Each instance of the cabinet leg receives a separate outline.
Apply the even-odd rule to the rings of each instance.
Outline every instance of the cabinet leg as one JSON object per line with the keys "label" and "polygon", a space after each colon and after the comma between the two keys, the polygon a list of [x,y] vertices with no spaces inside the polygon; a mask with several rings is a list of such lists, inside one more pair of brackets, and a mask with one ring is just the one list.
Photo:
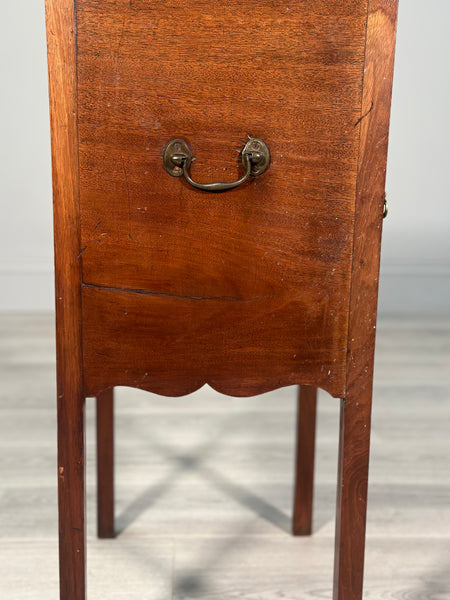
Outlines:
{"label": "cabinet leg", "polygon": [[113,388],[99,394],[96,400],[97,424],[97,529],[99,538],[112,538],[115,536],[114,525],[114,413]]}
{"label": "cabinet leg", "polygon": [[313,491],[315,440],[317,393],[317,389],[310,386],[300,386],[298,398],[297,437],[295,484],[293,535],[310,535],[312,530]]}
{"label": "cabinet leg", "polygon": [[362,600],[366,520],[371,410],[371,392],[364,391],[350,395],[341,402],[339,460],[336,523],[334,581],[333,600]]}
{"label": "cabinet leg", "polygon": [[85,425],[85,399],[68,392],[58,396],[58,494],[59,516],[59,553],[60,575],[60,600],[85,600],[86,594],[85,571]]}

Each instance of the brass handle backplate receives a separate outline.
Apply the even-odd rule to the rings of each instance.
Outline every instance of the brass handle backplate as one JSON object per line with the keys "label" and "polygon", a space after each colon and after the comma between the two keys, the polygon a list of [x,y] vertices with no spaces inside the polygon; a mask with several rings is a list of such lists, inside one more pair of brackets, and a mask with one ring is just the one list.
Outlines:
{"label": "brass handle backplate", "polygon": [[219,192],[235,188],[246,182],[250,176],[257,177],[266,171],[269,165],[270,159],[270,153],[266,144],[263,140],[250,137],[248,141],[244,146],[241,154],[242,162],[245,172],[241,178],[233,182],[223,182],[201,183],[194,181],[189,174],[190,165],[194,159],[192,152],[187,142],[182,139],[174,139],[169,142],[165,149],[163,157],[163,164],[166,171],[172,176],[177,177],[184,176],[187,182],[194,187],[201,190],[212,192]]}

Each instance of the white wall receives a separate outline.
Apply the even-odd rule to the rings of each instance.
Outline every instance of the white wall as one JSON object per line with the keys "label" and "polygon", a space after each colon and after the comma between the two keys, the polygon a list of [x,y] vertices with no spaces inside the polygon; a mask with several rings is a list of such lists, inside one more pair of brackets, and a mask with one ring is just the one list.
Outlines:
{"label": "white wall", "polygon": [[391,121],[387,190],[391,212],[384,225],[380,291],[380,309],[389,313],[407,313],[450,314],[450,48],[450,3],[446,0],[400,0],[397,46]]}
{"label": "white wall", "polygon": [[2,87],[0,95],[0,309],[39,309],[53,307],[51,184],[48,103],[45,36],[44,0],[0,0],[0,79]]}
{"label": "white wall", "polygon": [[[390,202],[390,214],[384,226],[380,307],[382,313],[450,313],[450,119],[450,36],[447,29],[450,18],[450,3],[445,0],[401,0],[391,126],[387,191]],[[3,0],[0,4],[0,70],[2,86],[0,104],[0,309],[47,309],[53,306],[51,197],[50,156],[44,11],[44,0]]]}

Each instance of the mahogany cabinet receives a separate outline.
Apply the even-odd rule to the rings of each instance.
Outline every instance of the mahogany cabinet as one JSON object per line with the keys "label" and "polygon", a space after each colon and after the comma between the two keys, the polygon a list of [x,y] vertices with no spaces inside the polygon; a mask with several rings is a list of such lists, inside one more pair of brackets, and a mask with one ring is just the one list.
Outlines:
{"label": "mahogany cabinet", "polygon": [[46,0],[53,170],[58,382],[58,449],[61,600],[85,600],[84,398],[98,397],[99,535],[113,536],[113,386],[133,386],[168,396],[186,395],[206,384],[227,395],[248,396],[296,383],[300,386],[294,534],[311,533],[316,390],[319,386],[341,401],[334,600],[361,600],[362,594],[371,403],[380,245],[397,6],[397,0],[277,0],[246,2],[235,0]]}

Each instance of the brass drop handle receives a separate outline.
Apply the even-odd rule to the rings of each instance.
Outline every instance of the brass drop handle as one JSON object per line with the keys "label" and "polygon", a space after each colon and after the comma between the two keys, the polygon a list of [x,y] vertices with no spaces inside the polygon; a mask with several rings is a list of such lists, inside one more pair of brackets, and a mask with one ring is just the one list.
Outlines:
{"label": "brass drop handle", "polygon": [[268,148],[263,140],[255,138],[249,138],[242,151],[242,162],[245,172],[241,178],[233,182],[223,182],[201,183],[194,181],[191,177],[189,173],[190,166],[193,160],[193,156],[189,146],[184,140],[180,139],[171,140],[164,151],[163,160],[163,164],[166,171],[172,176],[177,177],[184,176],[187,182],[194,187],[203,191],[218,192],[235,188],[246,182],[250,176],[256,177],[262,174],[268,167],[270,160],[270,153]]}
{"label": "brass drop handle", "polygon": [[190,176],[186,158],[182,159],[183,174],[186,180],[195,188],[205,191],[214,192],[223,191],[235,188],[247,181],[251,174],[252,166],[252,160],[253,156],[248,154],[243,154],[242,159],[242,163],[245,168],[245,174],[239,179],[233,182],[221,182],[203,183],[195,182]]}

